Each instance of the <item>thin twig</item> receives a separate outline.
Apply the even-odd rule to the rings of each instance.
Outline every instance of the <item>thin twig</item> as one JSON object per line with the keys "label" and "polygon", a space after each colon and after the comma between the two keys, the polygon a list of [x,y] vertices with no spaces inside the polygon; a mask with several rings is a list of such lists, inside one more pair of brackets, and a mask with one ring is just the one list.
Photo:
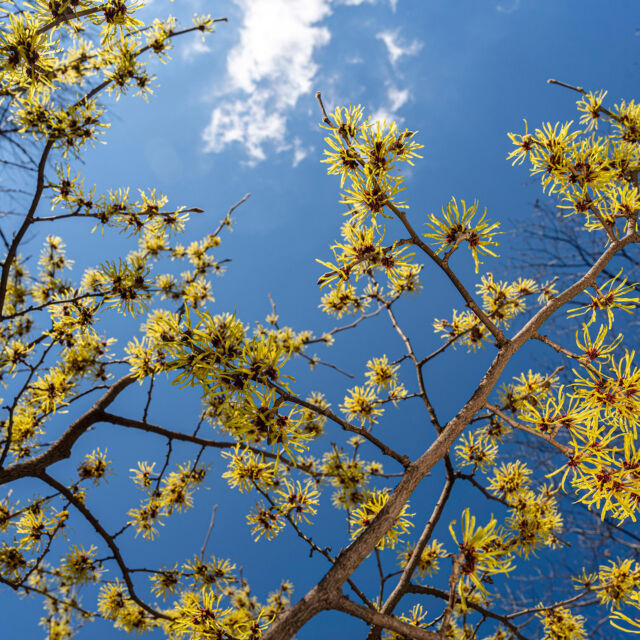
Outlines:
{"label": "thin twig", "polygon": [[295,403],[312,411],[317,414],[323,415],[339,425],[343,430],[358,434],[375,446],[385,455],[394,459],[406,468],[411,462],[409,456],[400,454],[362,427],[358,427],[339,417],[328,408],[324,408],[297,397],[286,390],[270,382],[267,384],[276,391],[284,400]]}
{"label": "thin twig", "polygon": [[171,617],[161,612],[156,610],[140,599],[136,592],[127,567],[124,561],[119,548],[114,541],[98,520],[82,501],[75,496],[66,486],[59,482],[44,471],[41,471],[37,476],[43,481],[59,491],[85,518],[104,541],[112,552],[120,570],[132,600],[139,606],[155,618],[159,618],[171,621]]}
{"label": "thin twig", "polygon": [[215,520],[216,511],[218,506],[219,505],[215,504],[212,509],[211,517],[208,529],[202,546],[200,552],[200,560],[202,561],[207,546],[214,526]]}

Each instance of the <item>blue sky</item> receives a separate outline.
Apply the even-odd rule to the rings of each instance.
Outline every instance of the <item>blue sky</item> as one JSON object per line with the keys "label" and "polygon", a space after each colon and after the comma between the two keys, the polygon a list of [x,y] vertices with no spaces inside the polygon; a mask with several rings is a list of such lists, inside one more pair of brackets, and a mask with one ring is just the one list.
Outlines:
{"label": "blue sky", "polygon": [[[504,160],[509,148],[506,131],[521,131],[523,117],[534,127],[542,121],[576,119],[574,93],[545,83],[550,76],[591,89],[608,89],[610,101],[636,98],[640,68],[640,14],[636,0],[597,1],[471,0],[240,0],[225,2],[152,0],[144,11],[148,17],[175,15],[187,25],[193,12],[229,17],[203,44],[199,37],[177,41],[170,64],[153,64],[159,85],[149,103],[125,97],[111,106],[112,128],[97,147],[85,154],[84,176],[101,190],[129,185],[134,189],[155,187],[169,195],[170,203],[201,207],[206,213],[194,218],[189,234],[194,238],[213,229],[231,205],[249,191],[253,196],[237,212],[234,232],[224,238],[217,256],[233,258],[224,277],[214,282],[213,312],[234,311],[246,322],[262,320],[271,310],[267,292],[275,298],[282,324],[320,333],[336,324],[318,311],[319,293],[315,284],[322,269],[314,258],[326,259],[343,219],[337,182],[320,163],[324,143],[314,91],[321,90],[327,107],[361,103],[374,118],[394,118],[417,134],[425,156],[407,173],[410,216],[417,226],[454,196],[486,206],[490,217],[508,228],[512,222],[526,223],[539,190],[525,171]],[[260,598],[285,578],[293,580],[297,598],[327,569],[320,559],[309,560],[307,547],[288,533],[273,543],[252,543],[243,519],[250,502],[215,482],[198,496],[198,511],[169,523],[153,546],[129,538],[124,551],[138,563],[170,563],[193,555],[200,548],[213,504],[219,504],[209,551],[238,563]],[[91,498],[114,526],[130,500],[126,470],[134,466],[143,448],[147,459],[162,458],[165,445],[105,425],[88,435],[82,450],[107,445],[124,473]],[[461,348],[426,373],[427,383],[442,422],[452,416],[478,381],[491,353],[468,354]],[[448,316],[452,306],[463,307],[453,291],[430,266],[423,271],[424,294],[398,308],[403,324],[421,350],[433,349],[441,342],[431,329],[433,318]],[[361,378],[367,357],[387,352],[392,359],[402,354],[402,346],[383,321],[374,320],[321,355]],[[105,239],[74,223],[55,230],[66,239],[78,268],[128,251],[123,239]],[[192,424],[198,411],[196,394],[175,389],[161,397],[150,418],[167,426]],[[381,425],[397,431],[399,448],[416,455],[425,444],[423,415],[408,406]],[[299,640],[350,639],[365,633],[362,624],[326,614],[300,633]],[[12,594],[4,594],[1,609],[5,627],[27,639],[42,637],[35,623],[39,609],[23,602],[13,608]],[[298,364],[300,394],[312,389],[323,390],[337,407],[349,382],[331,370],[319,369],[311,376]],[[313,533],[335,549],[345,542],[343,522],[326,508]],[[412,500],[412,510],[428,509],[440,484],[437,472]],[[80,631],[79,638],[113,639],[119,632],[100,624]],[[469,496],[459,496],[435,537],[449,542],[446,526]],[[471,262],[460,261],[460,275],[470,288],[477,280]],[[123,412],[141,406],[137,388],[121,399]],[[528,368],[531,352],[524,351],[508,374]],[[485,268],[505,277],[504,264],[488,258]],[[503,255],[519,251],[518,237],[506,236],[512,244],[500,250]],[[215,454],[210,460],[220,473],[223,465]],[[71,533],[80,536],[86,531],[79,523]],[[490,510],[480,504],[478,514],[488,516]],[[117,328],[123,336],[136,327]],[[374,457],[373,452],[362,449],[363,458]],[[27,628],[23,622],[25,615],[34,620]],[[341,443],[340,433],[327,436]]]}

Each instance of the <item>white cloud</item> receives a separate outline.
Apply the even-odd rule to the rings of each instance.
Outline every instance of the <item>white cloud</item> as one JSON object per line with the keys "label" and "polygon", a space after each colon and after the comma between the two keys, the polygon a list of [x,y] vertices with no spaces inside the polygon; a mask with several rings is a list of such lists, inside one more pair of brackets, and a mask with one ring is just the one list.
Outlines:
{"label": "white cloud", "polygon": [[372,114],[370,118],[372,122],[380,121],[381,122],[385,121],[389,123],[394,120],[393,114],[385,107],[381,107]]}
{"label": "white cloud", "polygon": [[301,140],[297,136],[294,140],[294,155],[293,159],[292,166],[295,167],[307,157],[310,151],[313,151],[313,147],[307,148],[304,147]]}
{"label": "white cloud", "polygon": [[517,10],[520,4],[520,0],[512,0],[509,6],[505,6],[505,2],[497,3],[496,10],[503,13],[511,13]]}
{"label": "white cloud", "polygon": [[181,53],[182,60],[190,60],[199,55],[210,52],[211,48],[206,43],[202,41],[200,34],[195,34],[194,38],[185,45],[183,47]]}
{"label": "white cloud", "polygon": [[398,116],[397,112],[410,100],[411,95],[408,89],[401,90],[392,85],[387,90],[387,100],[386,104],[378,109],[371,117],[372,121],[380,121],[385,120],[389,122],[393,120],[400,123],[402,119]]}
{"label": "white cloud", "polygon": [[394,112],[400,109],[408,100],[410,95],[408,89],[400,90],[394,87],[390,87],[388,91],[388,97],[390,101],[390,109]]}
{"label": "white cloud", "polygon": [[393,66],[402,56],[409,55],[416,55],[422,48],[423,44],[417,40],[407,44],[401,42],[398,31],[384,31],[376,35],[377,38],[383,41],[387,49],[390,60]]}
{"label": "white cloud", "polygon": [[280,143],[280,148],[292,148],[285,141],[287,111],[296,105],[300,97],[312,92],[312,82],[318,68],[313,58],[316,50],[330,40],[330,31],[319,23],[331,13],[330,0],[235,0],[243,12],[239,41],[227,57],[227,72],[230,88],[225,92],[235,97],[214,109],[209,124],[204,133],[206,151],[221,151],[227,144],[238,142],[244,145],[254,162],[265,158],[264,143]]}
{"label": "white cloud", "polygon": [[[289,113],[304,98],[312,102],[313,83],[318,72],[317,51],[329,42],[331,35],[325,21],[337,6],[371,4],[378,0],[234,0],[242,15],[237,42],[227,56],[225,88],[214,96],[217,101],[203,135],[206,151],[219,152],[232,144],[240,144],[248,154],[250,162],[255,163],[265,159],[268,147],[276,152],[288,151],[292,153],[294,166],[300,163],[308,153],[299,140],[294,139],[287,129]],[[403,56],[417,55],[423,45],[418,41],[404,42],[396,31],[384,31],[376,36],[383,41],[393,65]],[[390,119],[397,118],[396,113],[410,98],[408,90],[400,90],[392,86],[388,88],[384,104],[378,113]],[[343,62],[357,64],[360,60],[352,57]],[[196,55],[199,51],[195,50],[187,55]],[[394,9],[396,2],[390,0]]]}
{"label": "white cloud", "polygon": [[213,110],[210,121],[203,134],[206,151],[220,152],[229,144],[236,142],[243,144],[252,162],[264,160],[266,156],[263,147],[266,142],[278,143],[284,139],[286,128],[286,118],[281,112],[269,110],[267,104],[270,98],[268,91],[258,90],[249,98],[242,98],[226,102]]}
{"label": "white cloud", "polygon": [[330,13],[327,0],[245,0],[235,0],[245,12],[241,32],[240,41],[228,55],[227,68],[231,80],[238,88],[251,93],[256,86],[266,80],[273,84],[276,80],[280,100],[289,104],[294,103],[300,95],[310,89],[311,80],[318,67],[312,60],[314,48],[326,44],[330,38],[328,28],[315,25]]}

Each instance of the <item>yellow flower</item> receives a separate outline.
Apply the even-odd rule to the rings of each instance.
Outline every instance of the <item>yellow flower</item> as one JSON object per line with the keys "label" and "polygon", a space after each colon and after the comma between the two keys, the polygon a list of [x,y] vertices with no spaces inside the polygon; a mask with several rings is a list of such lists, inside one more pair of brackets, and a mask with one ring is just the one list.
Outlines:
{"label": "yellow flower", "polygon": [[231,452],[223,452],[221,455],[229,460],[228,470],[222,474],[222,478],[226,478],[230,487],[237,488],[243,493],[255,487],[262,489],[268,489],[273,485],[276,478],[276,465],[272,462],[265,462],[262,454],[254,453],[247,449],[241,451],[239,445]]}
{"label": "yellow flower", "polygon": [[181,638],[193,638],[212,639],[224,636],[227,629],[224,619],[231,613],[231,608],[223,608],[219,605],[223,597],[208,588],[203,587],[199,594],[190,590],[182,594],[179,604],[170,611],[171,619],[166,626],[171,632],[172,637]]}
{"label": "yellow flower", "polygon": [[[388,500],[389,494],[385,491],[375,490],[368,494],[364,502],[353,510],[350,514],[349,519],[349,524],[351,528],[351,538],[354,539],[370,525]],[[393,524],[376,545],[378,549],[393,548],[399,542],[402,535],[409,532],[410,527],[414,526],[410,519],[414,514],[408,513],[409,504],[407,502],[403,507]]]}
{"label": "yellow flower", "polygon": [[473,465],[474,471],[477,467],[483,470],[488,466],[493,465],[498,452],[498,446],[481,430],[469,433],[463,433],[460,438],[458,443],[455,447],[455,451],[461,462],[461,466]]}
{"label": "yellow flower", "polygon": [[62,562],[61,567],[62,572],[65,578],[73,584],[84,584],[98,581],[102,571],[99,564],[95,563],[95,557],[97,549],[93,544],[87,551],[82,547],[74,546],[72,550],[65,555]]}
{"label": "yellow flower", "polygon": [[184,571],[193,581],[195,586],[202,587],[214,587],[219,590],[226,587],[238,581],[235,574],[236,565],[225,559],[218,558],[211,556],[209,560],[203,560],[199,556],[195,556],[193,560],[184,563]]}
{"label": "yellow flower", "polygon": [[615,561],[611,560],[609,565],[603,565],[599,567],[598,574],[598,582],[596,586],[596,592],[600,599],[601,603],[610,605],[612,609],[618,608],[627,601],[637,587],[640,576],[640,565],[630,558]]}
{"label": "yellow flower", "polygon": [[180,585],[181,573],[174,567],[170,569],[163,568],[162,570],[154,572],[150,577],[150,580],[152,584],[151,589],[155,596],[165,599],[176,592]]}
{"label": "yellow flower", "polygon": [[604,343],[606,337],[609,329],[604,325],[600,325],[596,338],[592,340],[590,335],[589,324],[583,322],[582,329],[583,338],[581,342],[578,336],[578,330],[575,334],[576,344],[580,350],[584,352],[584,359],[588,362],[596,361],[601,359],[605,362],[610,359],[612,354],[621,342],[624,337],[620,333],[613,341],[608,344]]}
{"label": "yellow flower", "polygon": [[246,518],[247,524],[251,526],[251,532],[257,541],[263,534],[267,540],[273,540],[278,534],[284,525],[284,522],[281,514],[276,508],[267,508],[259,501]]}
{"label": "yellow flower", "polygon": [[283,486],[276,491],[277,500],[279,508],[282,513],[291,517],[295,523],[303,520],[310,524],[309,516],[314,516],[317,512],[316,506],[319,504],[319,493],[315,488],[313,481],[309,480],[304,486],[298,481],[295,485],[287,480],[285,480]]}
{"label": "yellow flower", "polygon": [[569,608],[563,607],[550,607],[536,614],[543,624],[545,633],[544,640],[586,640],[587,636],[584,627],[585,620],[583,616],[572,614]]}
{"label": "yellow flower", "polygon": [[602,104],[607,94],[607,91],[601,91],[597,93],[593,92],[588,92],[586,96],[577,101],[577,109],[584,114],[579,118],[579,123],[583,125],[587,125],[587,131],[598,128],[598,121],[602,112]]}
{"label": "yellow flower", "polygon": [[111,463],[106,456],[106,451],[102,452],[99,448],[86,455],[84,461],[78,467],[78,474],[81,479],[91,479],[96,485],[110,473],[109,469]]}
{"label": "yellow flower", "polygon": [[389,364],[386,354],[379,358],[374,358],[368,361],[367,366],[368,371],[365,374],[368,380],[368,384],[376,386],[383,389],[388,389],[395,386],[397,379],[397,372],[400,366]]}
{"label": "yellow flower", "polygon": [[432,228],[434,232],[423,234],[425,238],[430,238],[437,247],[436,254],[446,250],[446,258],[454,252],[462,241],[466,242],[473,256],[476,274],[478,271],[480,262],[478,254],[495,257],[498,255],[487,247],[497,246],[498,242],[493,239],[498,233],[499,222],[491,223],[485,221],[486,209],[478,220],[472,221],[479,207],[477,200],[473,205],[468,207],[465,201],[461,200],[461,208],[454,197],[442,210],[442,217],[430,213],[427,225]]}
{"label": "yellow flower", "polygon": [[379,399],[374,389],[369,386],[356,386],[348,391],[343,403],[340,407],[343,413],[347,415],[348,420],[359,419],[362,424],[368,423],[372,424],[377,422],[378,417],[383,414],[383,409],[380,405]]}
{"label": "yellow flower", "polygon": [[613,309],[620,309],[630,314],[640,303],[640,298],[635,296],[629,298],[626,294],[636,290],[636,283],[627,285],[627,279],[623,278],[618,282],[622,269],[616,275],[608,280],[600,286],[593,285],[596,295],[591,295],[587,290],[587,294],[592,299],[589,304],[578,307],[568,313],[568,317],[571,318],[591,312],[591,316],[587,324],[590,325],[596,320],[596,311],[605,311],[608,319],[608,328],[611,328],[614,318]]}
{"label": "yellow flower", "polygon": [[[446,557],[446,553],[442,544],[434,539],[426,545],[421,554],[415,569],[422,579],[426,574],[430,576],[436,574],[439,570],[439,559]],[[408,544],[406,548],[398,553],[398,564],[402,569],[406,566],[414,551],[414,545]]]}
{"label": "yellow flower", "polygon": [[518,460],[514,462],[502,463],[499,468],[495,468],[491,477],[488,488],[491,493],[505,499],[511,505],[521,492],[529,487],[532,470],[528,468],[526,464]]}
{"label": "yellow flower", "polygon": [[517,148],[508,154],[507,159],[513,158],[512,165],[521,164],[527,158],[533,147],[534,143],[533,136],[528,131],[528,125],[526,120],[524,120],[525,128],[525,133],[521,135],[520,134],[508,133],[508,136],[511,141]]}
{"label": "yellow flower", "polygon": [[484,577],[502,573],[508,573],[514,568],[511,559],[511,555],[505,547],[504,541],[497,531],[497,522],[493,515],[485,527],[476,527],[476,517],[470,515],[468,508],[463,511],[462,518],[462,538],[458,542],[453,526],[457,521],[452,521],[449,528],[452,538],[459,548],[460,578],[458,585],[458,591],[463,601],[465,600],[463,586],[469,579],[483,593],[487,593],[483,582]]}

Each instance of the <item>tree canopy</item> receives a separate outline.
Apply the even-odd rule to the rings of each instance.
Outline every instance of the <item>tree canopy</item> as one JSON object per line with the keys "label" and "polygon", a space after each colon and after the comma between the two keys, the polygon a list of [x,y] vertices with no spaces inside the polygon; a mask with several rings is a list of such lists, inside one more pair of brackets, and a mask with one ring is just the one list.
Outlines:
{"label": "tree canopy", "polygon": [[[136,16],[143,3],[120,0],[4,2],[0,26],[3,163],[14,170],[22,209],[15,227],[1,230],[5,250],[0,277],[0,375],[5,386],[0,437],[0,579],[4,603],[19,594],[41,599],[45,609],[40,623],[48,640],[67,640],[101,617],[128,634],[151,633],[158,637],[233,640],[294,638],[317,615],[330,610],[363,620],[365,638],[578,640],[588,638],[602,616],[618,631],[640,632],[640,566],[631,553],[613,559],[601,554],[562,588],[566,596],[520,606],[511,585],[534,574],[538,554],[552,560],[565,554],[573,536],[563,528],[564,494],[619,529],[636,520],[640,499],[639,421],[640,375],[632,346],[615,329],[621,315],[635,313],[639,300],[623,267],[607,272],[621,255],[637,255],[640,153],[640,106],[631,100],[608,105],[605,93],[550,80],[577,94],[578,123],[549,123],[511,134],[513,165],[525,164],[568,217],[596,238],[597,249],[566,283],[532,273],[512,279],[498,278],[500,226],[480,204],[453,197],[436,213],[424,215],[409,207],[407,166],[421,161],[420,134],[391,122],[370,119],[361,105],[327,108],[317,93],[328,173],[335,176],[344,212],[339,238],[319,260],[320,308],[337,323],[330,331],[295,330],[282,325],[275,305],[265,321],[251,323],[232,312],[212,312],[212,279],[227,262],[215,256],[241,199],[209,234],[190,240],[189,217],[203,213],[196,203],[173,207],[157,188],[132,192],[127,185],[101,194],[82,177],[82,151],[105,130],[103,94],[149,96],[154,79],[147,69],[150,57],[165,60],[175,38],[190,32],[211,33],[219,19],[197,14],[188,28],[171,18],[146,25]],[[327,565],[308,592],[294,595],[284,567],[267,598],[258,598],[242,573],[243,558],[220,558],[209,551],[210,530],[224,526],[214,511],[201,549],[175,549],[170,562],[131,558],[125,542],[136,537],[151,544],[166,523],[198,505],[196,491],[211,482],[255,499],[245,519],[254,538],[278,546],[286,530]],[[405,350],[377,349],[335,408],[321,390],[306,394],[293,374],[295,360],[338,369],[308,352],[311,346],[331,346],[343,333],[356,339],[362,324],[385,317]],[[442,354],[455,348],[488,352],[492,360],[470,396],[460,398],[455,416],[443,422],[425,380],[425,371],[438,369]],[[403,327],[397,305],[420,305],[425,265],[456,288],[460,303],[447,318],[431,318],[431,329],[444,340],[435,352],[423,352]],[[24,253],[57,222],[72,218],[106,236],[120,234],[124,248],[77,274],[61,237],[47,234],[37,261]],[[125,469],[107,442],[84,456],[77,449],[97,425],[106,423],[166,441],[166,455],[150,461],[142,451],[135,469]],[[159,388],[180,398],[181,389],[194,388],[202,399],[197,424],[175,428],[149,419]],[[543,344],[562,364],[512,377],[504,371],[531,340]],[[340,550],[328,547],[314,532],[314,523],[328,507],[337,510],[346,525]],[[421,451],[404,449],[402,409],[409,402],[421,405],[424,442]],[[541,473],[513,440],[521,434],[545,447],[555,469]],[[145,405],[141,417],[117,403],[124,391],[135,389]],[[428,512],[411,507],[426,478],[431,491]],[[130,482],[126,498],[111,491],[107,480],[117,474]],[[552,320],[572,331],[554,336],[541,331]],[[370,563],[379,578],[362,582],[360,568]],[[466,505],[452,517],[452,497],[459,494]],[[120,319],[132,337],[117,342]],[[105,518],[105,500],[118,508]],[[490,503],[491,515],[479,507],[478,499]]]}

